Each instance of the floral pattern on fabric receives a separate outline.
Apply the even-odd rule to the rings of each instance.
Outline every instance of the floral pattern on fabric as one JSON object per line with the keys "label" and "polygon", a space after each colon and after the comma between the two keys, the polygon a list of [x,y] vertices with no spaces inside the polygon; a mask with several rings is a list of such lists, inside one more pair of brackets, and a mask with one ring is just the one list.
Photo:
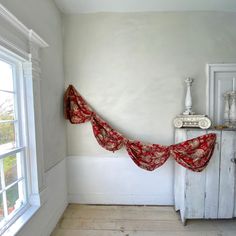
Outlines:
{"label": "floral pattern on fabric", "polygon": [[105,121],[101,119],[98,115],[94,114],[91,121],[94,135],[100,145],[107,150],[112,151],[116,151],[122,148],[125,140],[123,136],[108,125]]}
{"label": "floral pattern on fabric", "polygon": [[65,92],[64,101],[64,106],[65,118],[71,121],[71,123],[76,124],[84,123],[90,120],[95,137],[100,145],[107,150],[115,152],[120,149],[125,145],[129,155],[136,164],[143,169],[151,171],[164,164],[171,155],[179,164],[193,171],[200,172],[206,167],[213,153],[216,140],[216,134],[207,134],[181,143],[169,146],[165,146],[154,144],[147,145],[137,141],[132,141],[127,139],[118,132],[114,130],[111,126],[96,114],[71,84]]}
{"label": "floral pattern on fabric", "polygon": [[130,157],[135,163],[135,164],[144,169],[147,170],[151,171],[159,167],[165,163],[169,157],[170,153],[169,151],[169,147],[164,146],[156,144],[152,144],[148,145],[142,143],[138,141],[132,141],[128,140],[126,144],[126,148]]}
{"label": "floral pattern on fabric", "polygon": [[85,101],[82,97],[71,84],[66,91],[65,93],[64,100],[64,110],[65,118],[70,120],[71,123],[76,124],[84,123],[91,120],[91,119],[93,112],[92,110]]}
{"label": "floral pattern on fabric", "polygon": [[216,139],[216,134],[211,133],[209,134],[203,135],[199,137],[177,144],[171,146],[170,149],[171,156],[181,165],[193,171],[198,172],[202,171],[207,165],[213,153],[215,145]]}

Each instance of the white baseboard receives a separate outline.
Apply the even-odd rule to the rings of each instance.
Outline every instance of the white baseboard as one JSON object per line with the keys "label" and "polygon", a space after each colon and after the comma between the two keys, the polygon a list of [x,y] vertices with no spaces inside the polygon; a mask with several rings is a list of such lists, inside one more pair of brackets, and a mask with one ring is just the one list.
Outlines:
{"label": "white baseboard", "polygon": [[124,195],[120,194],[85,194],[71,195],[72,194],[68,195],[68,200],[70,203],[89,204],[95,204],[110,205],[114,204],[115,205],[173,205],[169,203],[169,199],[164,196],[148,195],[142,195],[128,194]]}

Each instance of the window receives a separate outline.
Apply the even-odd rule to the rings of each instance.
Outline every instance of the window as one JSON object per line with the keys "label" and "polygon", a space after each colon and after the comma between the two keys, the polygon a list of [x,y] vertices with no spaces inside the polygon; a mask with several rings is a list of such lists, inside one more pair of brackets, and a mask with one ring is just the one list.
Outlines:
{"label": "window", "polygon": [[42,136],[41,103],[40,91],[41,77],[40,54],[41,49],[50,46],[36,33],[27,27],[0,3],[0,102],[0,235],[8,236],[16,235],[19,230],[25,225],[44,203],[47,198],[47,184],[45,180]]}
{"label": "window", "polygon": [[27,132],[26,101],[24,91],[23,66],[22,61],[6,53],[0,52],[0,230],[0,234],[8,228],[27,207],[28,203],[27,174],[27,161],[28,157],[27,138]]}

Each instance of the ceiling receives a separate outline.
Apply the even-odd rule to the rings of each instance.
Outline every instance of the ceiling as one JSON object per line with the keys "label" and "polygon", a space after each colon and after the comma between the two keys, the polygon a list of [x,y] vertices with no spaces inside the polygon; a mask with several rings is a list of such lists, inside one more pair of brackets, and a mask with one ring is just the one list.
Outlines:
{"label": "ceiling", "polygon": [[236,0],[54,0],[56,4],[63,13],[70,14],[82,13],[105,12],[134,12],[157,11],[231,11],[236,12]]}

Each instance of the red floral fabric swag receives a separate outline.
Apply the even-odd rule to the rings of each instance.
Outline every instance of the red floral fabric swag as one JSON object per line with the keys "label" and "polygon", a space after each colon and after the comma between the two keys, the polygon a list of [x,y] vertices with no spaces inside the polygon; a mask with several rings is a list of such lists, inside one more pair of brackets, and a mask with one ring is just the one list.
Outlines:
{"label": "red floral fabric swag", "polygon": [[119,133],[112,128],[103,120],[96,114],[94,114],[91,121],[94,134],[95,137],[100,145],[104,148],[109,151],[116,151],[122,148],[124,144],[124,137]]}
{"label": "red floral fabric swag", "polygon": [[126,144],[126,148],[131,159],[140,167],[147,170],[151,171],[157,168],[165,163],[169,157],[170,153],[169,147],[164,146],[156,144],[146,145],[138,141],[132,141],[128,140]]}
{"label": "red floral fabric swag", "polygon": [[185,167],[191,170],[198,172],[202,171],[205,168],[209,161],[213,153],[215,145],[216,139],[216,135],[212,133],[211,133],[177,144],[171,146],[170,149],[171,156],[180,164]]}
{"label": "red floral fabric swag", "polygon": [[193,171],[200,172],[206,167],[213,153],[216,140],[216,134],[210,133],[181,143],[168,146],[164,146],[157,144],[143,144],[142,142],[129,140],[112,128],[109,124],[96,114],[71,84],[67,89],[64,96],[64,110],[65,118],[69,120],[73,124],[81,124],[89,121],[91,122],[94,135],[98,143],[106,150],[115,152],[125,146],[129,155],[136,165],[143,169],[151,171],[159,167],[165,163],[171,155],[180,165]]}
{"label": "red floral fabric swag", "polygon": [[93,113],[92,109],[91,109],[82,97],[71,84],[69,86],[65,93],[64,98],[64,112],[65,118],[70,120],[71,123],[76,124],[84,123],[91,120]]}

